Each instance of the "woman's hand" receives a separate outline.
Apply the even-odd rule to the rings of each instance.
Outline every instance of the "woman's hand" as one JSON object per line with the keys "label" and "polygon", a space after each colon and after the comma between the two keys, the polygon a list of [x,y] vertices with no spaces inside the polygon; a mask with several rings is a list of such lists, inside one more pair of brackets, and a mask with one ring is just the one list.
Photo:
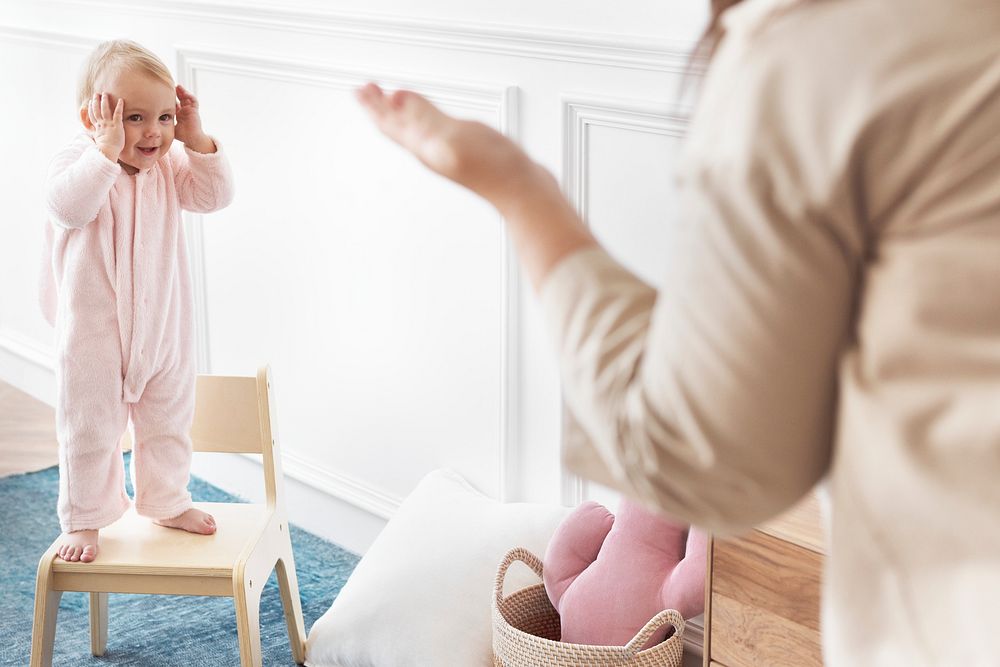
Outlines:
{"label": "woman's hand", "polygon": [[376,84],[370,83],[357,91],[357,97],[382,132],[408,150],[434,171],[472,190],[494,205],[507,223],[507,228],[521,262],[535,286],[539,287],[550,270],[567,256],[597,243],[562,194],[558,183],[547,170],[535,162],[514,142],[482,123],[452,118],[439,110],[423,97],[411,91],[400,90],[387,96]]}
{"label": "woman's hand", "polygon": [[196,152],[205,153],[213,153],[217,150],[214,141],[203,132],[200,116],[198,100],[194,95],[178,84],[175,89],[178,101],[175,114],[176,119],[175,138]]}
{"label": "woman's hand", "polygon": [[455,119],[443,113],[421,95],[408,90],[399,90],[387,95],[377,84],[369,83],[356,92],[357,98],[383,133],[409,151],[432,170],[482,196],[502,210],[511,198],[516,197],[519,190],[532,185],[531,176],[537,176],[536,166],[518,145],[495,130],[479,122]]}
{"label": "woman's hand", "polygon": [[118,99],[112,111],[111,106],[112,96],[108,93],[95,93],[88,104],[88,117],[94,140],[99,150],[112,162],[117,162],[125,143],[125,132],[122,119],[123,109],[123,99]]}

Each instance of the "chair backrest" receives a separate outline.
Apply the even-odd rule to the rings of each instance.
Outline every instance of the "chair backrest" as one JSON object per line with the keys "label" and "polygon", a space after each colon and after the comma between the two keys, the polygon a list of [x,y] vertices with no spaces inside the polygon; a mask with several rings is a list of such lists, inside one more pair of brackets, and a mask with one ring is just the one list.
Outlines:
{"label": "chair backrest", "polygon": [[195,413],[191,434],[194,451],[210,452],[261,454],[267,504],[272,507],[283,505],[283,477],[276,433],[271,377],[269,367],[259,368],[257,377],[245,377],[202,375],[197,376]]}
{"label": "chair backrest", "polygon": [[271,431],[268,388],[266,380],[262,387],[259,378],[205,375],[199,375],[197,379],[195,412],[191,433],[193,450],[203,452],[249,453],[262,453],[271,440]]}
{"label": "chair backrest", "polygon": [[[260,454],[264,473],[267,504],[273,506],[283,501],[283,475],[276,433],[270,371],[266,366],[259,369],[256,377],[203,375],[197,375],[195,412],[191,433],[193,450],[199,452]],[[122,450],[130,450],[133,444],[130,431],[126,431],[121,438]]]}

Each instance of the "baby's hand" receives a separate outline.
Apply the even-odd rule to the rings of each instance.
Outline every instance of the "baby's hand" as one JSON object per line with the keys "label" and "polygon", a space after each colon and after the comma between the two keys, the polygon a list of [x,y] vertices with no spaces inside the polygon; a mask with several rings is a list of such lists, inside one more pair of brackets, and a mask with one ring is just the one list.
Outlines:
{"label": "baby's hand", "polygon": [[196,97],[180,85],[177,85],[175,90],[179,102],[176,108],[176,117],[175,138],[196,152],[205,153],[214,153],[216,149],[214,142],[203,131],[199,111],[199,105]]}
{"label": "baby's hand", "polygon": [[123,99],[119,98],[113,111],[110,109],[111,95],[107,93],[95,93],[88,105],[88,116],[94,135],[95,143],[104,155],[113,162],[117,162],[125,143],[125,132],[122,120],[123,106]]}

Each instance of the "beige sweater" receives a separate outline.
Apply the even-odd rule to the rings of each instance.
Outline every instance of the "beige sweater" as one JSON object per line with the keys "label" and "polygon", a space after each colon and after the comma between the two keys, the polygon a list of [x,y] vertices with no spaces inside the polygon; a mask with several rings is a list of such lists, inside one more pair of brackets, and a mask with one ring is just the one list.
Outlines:
{"label": "beige sweater", "polygon": [[719,533],[742,531],[788,508],[820,480],[828,481],[833,516],[822,613],[826,664],[843,666],[1000,665],[1000,279],[1000,3],[995,0],[751,0],[728,13],[728,32],[707,75],[678,173],[681,239],[664,261],[666,280],[658,293],[599,250],[580,251],[557,265],[541,289],[560,355],[567,403],[583,431],[568,423],[565,456],[568,468]]}

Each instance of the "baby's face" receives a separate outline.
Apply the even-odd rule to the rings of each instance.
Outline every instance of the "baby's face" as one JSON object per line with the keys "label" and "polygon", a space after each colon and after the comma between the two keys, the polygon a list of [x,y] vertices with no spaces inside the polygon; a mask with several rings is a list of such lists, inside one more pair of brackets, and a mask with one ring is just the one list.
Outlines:
{"label": "baby's face", "polygon": [[96,92],[106,92],[111,94],[110,106],[113,110],[118,98],[124,99],[124,107],[122,116],[125,134],[125,145],[118,160],[138,170],[151,168],[169,149],[174,137],[176,102],[175,91],[170,85],[155,77],[139,70],[121,72],[120,74],[97,80]]}

